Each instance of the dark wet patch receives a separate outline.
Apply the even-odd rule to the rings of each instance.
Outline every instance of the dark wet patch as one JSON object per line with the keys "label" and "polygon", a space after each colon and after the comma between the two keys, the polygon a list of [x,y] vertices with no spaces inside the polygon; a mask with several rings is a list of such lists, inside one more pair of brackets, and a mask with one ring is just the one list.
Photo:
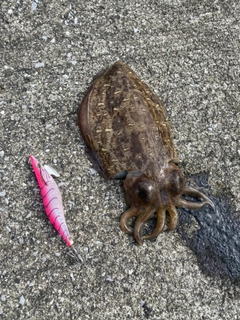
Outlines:
{"label": "dark wet patch", "polygon": [[[240,283],[240,219],[235,216],[233,208],[232,209],[230,202],[227,198],[214,197],[209,194],[208,195],[215,205],[215,210],[209,206],[206,206],[199,210],[192,211],[185,209],[179,209],[179,224],[177,230],[187,244],[197,257],[201,269],[205,274],[213,276],[228,277],[235,282]],[[191,178],[200,186],[206,185],[206,176],[195,176]]]}

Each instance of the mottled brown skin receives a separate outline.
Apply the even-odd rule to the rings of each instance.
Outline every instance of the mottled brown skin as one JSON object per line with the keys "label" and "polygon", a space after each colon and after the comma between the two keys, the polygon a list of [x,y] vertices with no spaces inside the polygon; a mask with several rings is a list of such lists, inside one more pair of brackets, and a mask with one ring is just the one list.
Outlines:
{"label": "mottled brown skin", "polygon": [[[174,146],[170,128],[163,105],[157,96],[136,75],[127,65],[121,62],[117,62],[93,82],[81,103],[78,118],[78,122],[80,130],[86,143],[88,155],[95,168],[105,179],[114,178],[125,178],[124,185],[127,202],[130,208],[121,216],[120,225],[124,232],[134,235],[135,240],[142,245],[142,229],[145,222],[156,214],[157,218],[156,225],[152,233],[144,236],[145,240],[153,238],[165,230],[172,230],[176,228],[178,221],[177,207],[184,207],[190,209],[198,209],[207,204],[212,205],[211,201],[203,194],[189,184],[189,180],[184,177],[177,165],[178,161]],[[182,195],[187,195],[203,200],[200,202],[189,202],[183,199]],[[128,225],[129,219],[137,217],[133,231]],[[169,219],[165,219],[168,213]]]}

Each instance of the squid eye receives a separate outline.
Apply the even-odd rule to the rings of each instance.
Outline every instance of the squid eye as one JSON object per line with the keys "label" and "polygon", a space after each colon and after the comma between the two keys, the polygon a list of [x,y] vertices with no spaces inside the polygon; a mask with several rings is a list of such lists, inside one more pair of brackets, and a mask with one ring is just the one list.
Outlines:
{"label": "squid eye", "polygon": [[146,203],[146,204],[150,202],[151,198],[151,187],[146,186],[144,183],[138,183],[137,187],[135,192],[137,197],[144,203]]}
{"label": "squid eye", "polygon": [[139,188],[136,190],[136,194],[138,197],[139,198],[142,200],[149,198],[148,197],[148,195],[147,190],[146,190]]}

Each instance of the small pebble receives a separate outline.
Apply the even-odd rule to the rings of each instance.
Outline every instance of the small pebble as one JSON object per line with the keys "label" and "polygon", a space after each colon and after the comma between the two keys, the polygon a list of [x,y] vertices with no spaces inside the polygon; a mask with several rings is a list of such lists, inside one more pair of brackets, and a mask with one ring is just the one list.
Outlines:
{"label": "small pebble", "polygon": [[39,63],[41,62],[35,64],[35,68],[39,68],[44,66],[44,63]]}
{"label": "small pebble", "polygon": [[24,305],[25,304],[25,300],[24,296],[21,296],[19,300],[19,304]]}
{"label": "small pebble", "polygon": [[36,10],[37,7],[37,3],[33,2],[32,3],[32,10]]}
{"label": "small pebble", "polygon": [[91,175],[92,174],[96,174],[97,172],[94,168],[90,168]]}
{"label": "small pebble", "polygon": [[30,211],[26,216],[25,218],[27,219],[31,217],[32,213]]}

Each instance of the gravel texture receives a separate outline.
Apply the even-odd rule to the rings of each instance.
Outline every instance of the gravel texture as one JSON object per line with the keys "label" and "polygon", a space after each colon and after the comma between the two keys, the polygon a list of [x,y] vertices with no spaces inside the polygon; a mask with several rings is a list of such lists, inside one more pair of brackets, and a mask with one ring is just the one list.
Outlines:
{"label": "gravel texture", "polygon": [[[230,200],[236,220],[240,215],[240,127],[239,64],[240,58],[239,27],[240,5],[238,0],[194,1],[171,0],[149,1],[111,1],[107,0],[67,1],[9,1],[3,0],[0,5],[1,52],[0,67],[0,126],[1,130],[0,161],[0,261],[0,319],[149,319],[154,320],[171,319],[240,319],[240,282],[221,275],[209,276],[202,271],[201,262],[177,231],[160,235],[155,242],[146,241],[142,247],[135,245],[132,237],[123,234],[119,227],[119,216],[126,208],[120,181],[105,181],[94,173],[84,151],[84,143],[77,126],[77,114],[78,106],[94,75],[119,59],[129,64],[136,72],[163,100],[173,129],[174,139],[181,162],[181,166],[186,174],[208,172],[211,194],[220,197],[227,196]],[[62,175],[56,180],[61,189],[68,225],[84,260],[80,266],[68,255],[68,250],[48,221],[44,212],[38,187],[29,162],[29,154],[35,155],[42,162],[53,166]]]}

